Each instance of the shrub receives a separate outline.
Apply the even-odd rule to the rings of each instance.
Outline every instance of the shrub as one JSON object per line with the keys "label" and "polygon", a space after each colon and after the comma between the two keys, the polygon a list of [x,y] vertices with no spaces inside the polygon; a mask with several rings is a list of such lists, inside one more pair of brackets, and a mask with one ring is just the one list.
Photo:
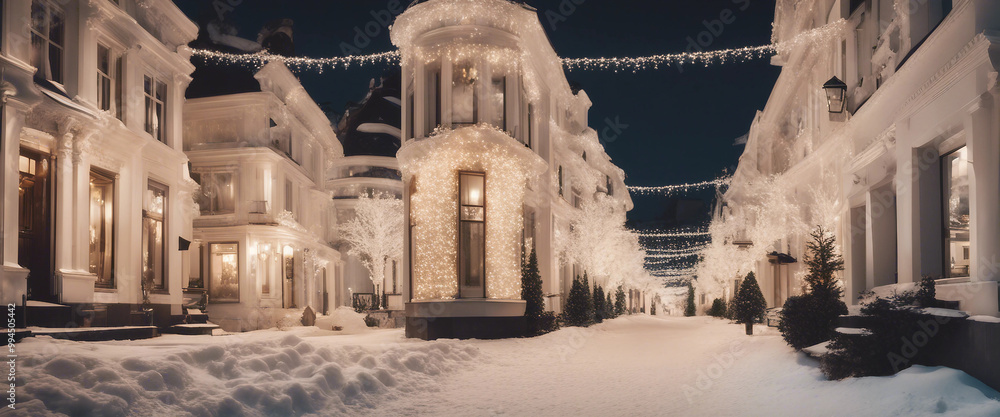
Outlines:
{"label": "shrub", "polygon": [[719,318],[723,318],[726,316],[726,312],[727,308],[725,300],[721,298],[716,298],[713,302],[710,308],[707,313],[708,315]]}
{"label": "shrub", "polygon": [[589,290],[584,282],[579,277],[574,280],[567,299],[566,308],[563,316],[563,320],[567,326],[589,326],[593,321],[593,308],[592,301]]}
{"label": "shrub", "polygon": [[374,317],[365,315],[364,320],[365,324],[369,327],[378,327],[379,325],[379,320]]}
{"label": "shrub", "polygon": [[833,335],[838,317],[848,313],[846,305],[841,300],[832,300],[812,294],[789,297],[785,303],[781,312],[781,319],[778,327],[785,341],[794,349],[799,350],[829,340]]}
{"label": "shrub", "polygon": [[750,272],[744,280],[736,296],[733,301],[733,309],[732,314],[737,322],[745,324],[747,335],[753,335],[752,324],[762,322],[766,308],[766,301],[758,285],[753,272]]}
{"label": "shrub", "polygon": [[685,310],[684,315],[687,317],[696,316],[695,297],[693,286],[689,281],[688,286],[688,293],[686,301]]}
{"label": "shrub", "polygon": [[840,299],[843,293],[842,289],[836,279],[835,273],[844,269],[844,260],[836,251],[834,235],[826,232],[821,226],[811,233],[812,239],[807,245],[809,256],[805,261],[809,271],[805,278],[808,287],[805,295],[788,297],[781,312],[781,319],[778,326],[784,339],[789,345],[798,350],[823,342],[834,336],[834,329],[839,316],[847,314],[847,307]]}
{"label": "shrub", "polygon": [[595,285],[594,289],[593,300],[595,323],[600,323],[604,321],[605,315],[605,306],[604,308],[605,299],[602,287]]}
{"label": "shrub", "polygon": [[850,377],[891,375],[908,367],[912,362],[913,357],[905,358],[901,355],[911,337],[921,331],[921,321],[929,318],[912,309],[926,303],[932,303],[934,291],[934,281],[926,277],[917,290],[909,291],[887,298],[878,297],[863,306],[861,313],[866,319],[866,327],[870,333],[862,335],[835,334],[828,348],[829,352],[821,358],[821,369],[829,379],[836,380]]}
{"label": "shrub", "polygon": [[626,313],[626,308],[625,293],[623,287],[620,285],[617,289],[615,296],[615,315],[620,316]]}
{"label": "shrub", "polygon": [[555,317],[553,313],[544,311],[544,303],[541,278],[539,272],[536,253],[533,249],[529,257],[522,270],[522,288],[521,297],[526,303],[525,315],[527,326],[527,331],[529,336],[539,335],[553,330],[557,328],[555,324]]}

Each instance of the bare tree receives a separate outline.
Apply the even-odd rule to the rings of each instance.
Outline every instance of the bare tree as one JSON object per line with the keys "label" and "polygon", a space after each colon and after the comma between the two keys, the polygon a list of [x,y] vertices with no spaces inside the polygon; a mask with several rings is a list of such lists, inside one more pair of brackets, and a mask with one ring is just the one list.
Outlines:
{"label": "bare tree", "polygon": [[401,259],[403,252],[403,240],[404,216],[402,200],[387,194],[377,194],[373,196],[361,194],[355,207],[355,217],[341,227],[342,238],[352,247],[347,254],[360,258],[364,266],[368,269],[370,277],[375,287],[375,296],[380,298],[385,275],[385,268],[390,259]]}

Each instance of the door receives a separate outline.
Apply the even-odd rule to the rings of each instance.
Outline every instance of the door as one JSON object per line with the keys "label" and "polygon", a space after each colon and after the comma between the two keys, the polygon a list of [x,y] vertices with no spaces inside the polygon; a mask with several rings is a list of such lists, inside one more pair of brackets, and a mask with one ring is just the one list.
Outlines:
{"label": "door", "polygon": [[57,302],[57,297],[54,293],[53,277],[52,218],[52,158],[46,155],[22,148],[19,158],[19,196],[18,263],[29,270],[28,279],[28,298],[34,300]]}

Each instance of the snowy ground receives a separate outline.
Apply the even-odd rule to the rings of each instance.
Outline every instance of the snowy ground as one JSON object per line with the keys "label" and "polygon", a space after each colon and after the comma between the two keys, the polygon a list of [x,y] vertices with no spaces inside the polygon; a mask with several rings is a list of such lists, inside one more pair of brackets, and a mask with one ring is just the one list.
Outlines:
{"label": "snowy ground", "polygon": [[711,318],[664,318],[632,315],[586,329],[569,328],[538,338],[495,341],[419,341],[403,339],[402,330],[375,330],[347,336],[314,328],[264,331],[228,336],[168,336],[136,342],[81,343],[39,338],[18,344],[21,361],[17,376],[28,383],[19,389],[18,406],[29,415],[67,414],[72,415],[339,415],[542,415],[847,416],[918,416],[923,415],[1000,416],[1000,395],[962,372],[944,368],[914,367],[894,377],[826,381],[818,371],[816,362],[790,350],[773,329],[758,327],[758,336],[746,337],[742,327]]}

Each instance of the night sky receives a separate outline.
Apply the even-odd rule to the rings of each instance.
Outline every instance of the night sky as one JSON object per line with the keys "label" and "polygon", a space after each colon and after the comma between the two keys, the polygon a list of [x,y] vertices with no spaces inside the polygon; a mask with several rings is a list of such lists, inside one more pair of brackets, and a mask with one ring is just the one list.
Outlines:
{"label": "night sky", "polygon": [[[743,148],[732,143],[747,132],[756,111],[762,109],[779,72],[766,58],[750,62],[721,65],[675,67],[624,73],[578,70],[567,73],[567,79],[582,86],[593,102],[589,124],[597,131],[612,134],[602,138],[612,160],[626,172],[627,185],[666,185],[710,180],[735,167]],[[539,10],[540,18],[558,55],[565,57],[634,56],[681,52],[695,48],[710,50],[769,44],[775,1],[749,0],[646,1],[632,0],[529,0],[525,2]],[[253,39],[266,21],[281,17],[294,19],[294,43],[300,56],[325,57],[344,55],[342,44],[356,46],[364,54],[392,50],[388,32],[373,16],[386,17],[390,0],[213,0],[175,0],[176,4],[195,21],[205,13],[216,13],[211,5],[237,5],[218,8],[239,27],[241,37]],[[342,113],[348,101],[359,101],[366,95],[369,80],[385,72],[386,65],[300,73],[301,82],[317,103],[327,103],[336,113]],[[664,197],[633,196],[637,208],[628,216],[634,220],[652,219],[663,211]],[[382,30],[365,45],[366,38],[357,38],[357,30],[372,22]],[[620,134],[606,127],[609,120],[623,128]],[[698,193],[693,197],[710,197],[712,193]],[[726,16],[731,23],[723,24],[719,17]]]}

